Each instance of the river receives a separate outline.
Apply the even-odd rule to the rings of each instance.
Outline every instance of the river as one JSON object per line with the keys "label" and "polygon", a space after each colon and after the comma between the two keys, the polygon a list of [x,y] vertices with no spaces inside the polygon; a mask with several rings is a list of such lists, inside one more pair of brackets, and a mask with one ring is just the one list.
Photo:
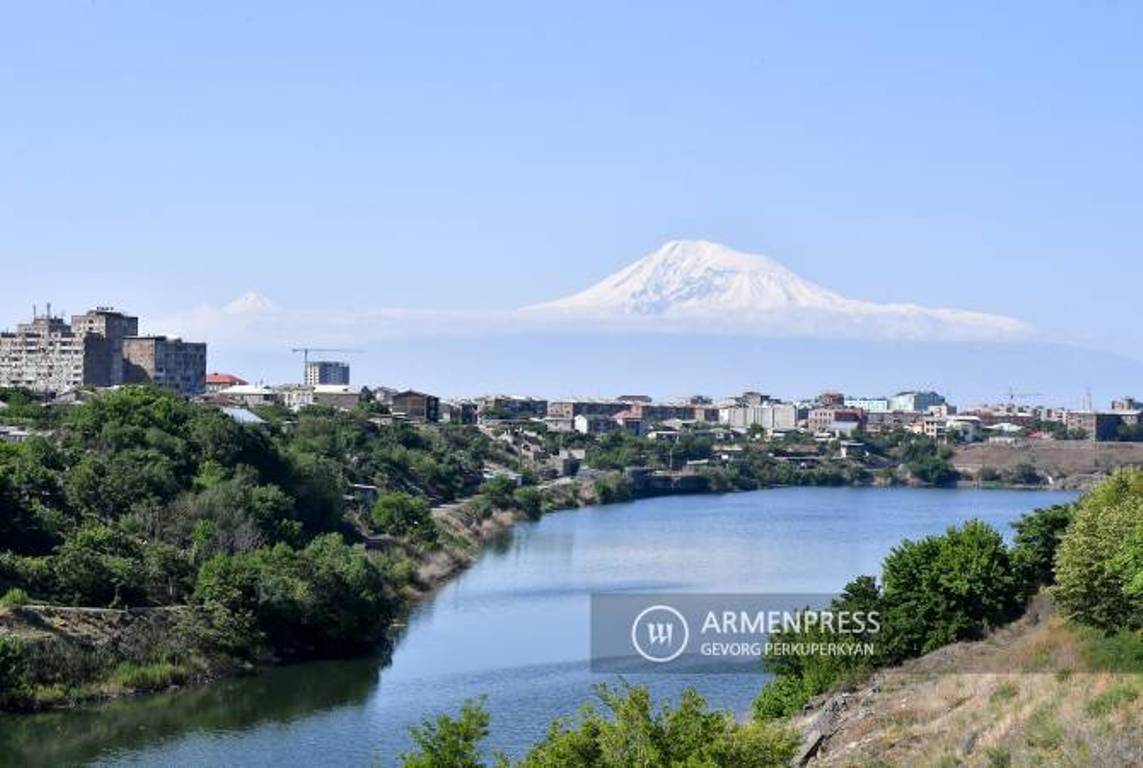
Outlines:
{"label": "river", "polygon": [[[473,567],[413,612],[391,657],[299,664],[199,688],[39,715],[0,717],[0,763],[19,765],[177,766],[395,765],[409,746],[408,727],[426,716],[456,711],[465,699],[484,695],[493,723],[488,746],[516,756],[541,737],[552,717],[573,715],[597,683],[615,680],[589,670],[589,596],[591,592],[630,591],[813,593],[836,591],[858,573],[876,574],[882,557],[902,538],[924,536],[975,516],[1010,534],[1010,521],[1035,508],[1074,499],[1072,493],[967,489],[787,488],[737,494],[667,497],[552,514],[535,523],[522,523],[489,546]],[[715,707],[743,713],[765,679],[763,675],[635,676],[629,681],[648,684],[657,696],[672,696],[691,684]]]}

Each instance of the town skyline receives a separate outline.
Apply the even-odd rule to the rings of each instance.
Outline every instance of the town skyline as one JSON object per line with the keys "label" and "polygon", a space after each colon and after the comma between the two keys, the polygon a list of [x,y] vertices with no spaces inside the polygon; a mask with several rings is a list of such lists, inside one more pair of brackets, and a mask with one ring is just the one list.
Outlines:
{"label": "town skyline", "polygon": [[[834,290],[843,275],[824,285],[808,281],[776,259],[705,241],[674,240],[664,244],[595,284],[559,299],[503,310],[390,308],[310,310],[279,306],[270,298],[251,291],[220,307],[201,306],[181,312],[176,306],[143,319],[143,331],[209,341],[212,370],[233,370],[255,381],[292,381],[295,354],[300,347],[333,348],[351,353],[357,373],[369,382],[424,388],[457,397],[496,392],[522,392],[549,396],[644,391],[663,397],[755,387],[778,392],[812,392],[831,387],[861,393],[889,392],[903,385],[937,390],[984,403],[1009,389],[1040,392],[1048,402],[1077,408],[1093,391],[1095,401],[1117,397],[1143,379],[1143,366],[1127,344],[1117,354],[1070,343],[1019,317],[904,302],[880,303]],[[598,362],[588,372],[582,360]]]}
{"label": "town skyline", "polygon": [[[302,375],[270,380],[260,376],[250,378],[208,363],[207,344],[164,334],[140,334],[140,318],[103,304],[69,317],[53,312],[50,302],[41,314],[34,305],[30,321],[16,324],[14,331],[0,330],[0,387],[12,387],[57,396],[84,389],[114,387],[125,384],[151,384],[172,388],[187,397],[232,394],[238,403],[284,402],[294,408],[314,403],[316,393],[339,405],[356,403],[362,397],[386,397],[400,390],[446,402],[465,402],[493,398],[547,403],[547,399],[613,403],[629,399],[657,402],[720,403],[733,387],[694,387],[686,394],[667,395],[638,386],[587,395],[566,390],[557,395],[517,388],[488,389],[460,394],[446,390],[444,396],[428,395],[410,387],[395,387],[374,378],[352,383],[348,355],[366,352],[360,348],[294,347],[288,350],[295,357],[301,353]],[[924,393],[933,403],[954,405],[951,390],[933,385],[908,387],[899,382],[894,388],[815,387],[792,394],[780,387],[737,387],[768,402],[810,403],[835,394],[845,407],[871,413],[900,411],[901,397]],[[1090,386],[1085,389],[1079,407],[1071,407],[1045,392],[1010,387],[997,398],[995,393],[961,403],[990,407],[999,403],[1005,413],[1046,411],[1060,418],[1070,412],[1100,412]],[[1136,402],[1125,387],[1111,402],[1111,411],[1131,410]],[[619,390],[638,394],[618,395]],[[923,412],[921,407],[903,410]]]}

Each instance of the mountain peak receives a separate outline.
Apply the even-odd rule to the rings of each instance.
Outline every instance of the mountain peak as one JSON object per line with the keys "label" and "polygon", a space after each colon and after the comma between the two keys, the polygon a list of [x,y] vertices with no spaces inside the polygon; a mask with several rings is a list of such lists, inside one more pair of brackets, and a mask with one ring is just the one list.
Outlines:
{"label": "mountain peak", "polygon": [[707,264],[739,269],[758,269],[776,265],[765,256],[744,253],[722,244],[704,240],[677,239],[666,242],[655,251],[645,256],[641,260],[652,260],[682,262],[703,262]]}
{"label": "mountain peak", "polygon": [[741,252],[724,245],[702,240],[672,240],[625,268],[584,291],[541,306],[550,309],[577,311],[589,310],[613,313],[646,315],[773,311],[793,307],[822,307],[835,305],[842,297],[799,277],[782,265],[764,256]]}
{"label": "mountain peak", "polygon": [[1025,323],[1009,317],[955,309],[928,308],[912,304],[883,304],[848,298],[803,278],[776,261],[765,256],[742,252],[721,244],[702,240],[672,240],[585,290],[554,301],[529,307],[529,311],[582,320],[640,319],[659,324],[673,320],[681,321],[684,330],[701,330],[703,325],[724,330],[734,328],[762,334],[897,338],[949,338],[989,340],[1026,336],[1030,329]]}

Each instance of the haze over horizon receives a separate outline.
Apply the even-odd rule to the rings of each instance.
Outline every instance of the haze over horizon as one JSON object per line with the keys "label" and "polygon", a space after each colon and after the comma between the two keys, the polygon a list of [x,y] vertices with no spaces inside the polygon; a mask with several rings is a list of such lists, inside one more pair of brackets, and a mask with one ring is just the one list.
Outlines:
{"label": "haze over horizon", "polygon": [[226,370],[272,372],[270,381],[292,381],[298,365],[285,355],[295,337],[326,346],[356,345],[351,354],[329,353],[352,362],[357,383],[420,387],[452,397],[501,392],[550,396],[606,396],[628,391],[673,398],[698,393],[717,396],[750,387],[786,397],[807,396],[825,388],[876,395],[911,388],[939,390],[951,398],[954,392],[972,402],[997,402],[1009,388],[1035,393],[1035,401],[1078,407],[1090,390],[1098,401],[1128,392],[1143,378],[1143,365],[1136,360],[1060,343],[1018,319],[953,309],[875,303],[843,296],[806,281],[773,260],[708,242],[675,240],[587,288],[564,298],[511,310],[467,310],[388,308],[299,312],[278,306],[271,298],[249,292],[221,307],[203,307],[150,321],[150,327],[213,340],[213,360],[234,361]]}
{"label": "haze over horizon", "polygon": [[[137,3],[75,5],[47,2],[0,11],[0,89],[14,118],[0,122],[0,327],[24,321],[33,303],[74,311],[108,303],[137,314],[152,332],[206,328],[211,367],[277,381],[297,373],[289,345],[368,346],[353,362],[356,382],[406,384],[464,395],[492,387],[549,394],[610,390],[632,379],[583,362],[638,363],[643,390],[684,395],[703,373],[708,394],[752,384],[776,391],[837,385],[872,393],[883,386],[929,386],[982,396],[1014,387],[1077,401],[1089,385],[1099,400],[1131,390],[1140,379],[1143,326],[1138,322],[1143,104],[1126,96],[1143,73],[1143,55],[1134,39],[1143,8],[969,3],[947,8],[727,3],[702,14],[685,4],[537,8],[521,3],[430,10],[388,3],[330,9],[300,4],[183,7]],[[694,328],[684,370],[674,355],[684,340],[659,334],[676,316],[609,328],[521,327],[517,309],[580,293],[675,239],[705,240],[773,258],[803,282],[866,306],[874,314],[850,340],[784,341],[823,324],[803,306],[785,308],[782,323],[740,312],[732,328]],[[981,338],[931,308],[955,308],[959,319],[1006,317],[1029,329],[1019,345],[973,352]],[[246,317],[283,317],[260,349],[227,334]],[[719,300],[766,294],[745,277]],[[902,333],[900,304],[925,307]],[[988,321],[998,342],[1022,335]],[[486,335],[458,339],[448,323]],[[382,325],[359,344],[362,323]]]}

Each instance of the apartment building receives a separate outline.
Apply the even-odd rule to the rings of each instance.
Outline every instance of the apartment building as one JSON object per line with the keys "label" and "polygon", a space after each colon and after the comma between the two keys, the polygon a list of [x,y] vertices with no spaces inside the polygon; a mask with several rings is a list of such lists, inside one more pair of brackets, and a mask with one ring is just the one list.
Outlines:
{"label": "apartment building", "polygon": [[573,419],[577,416],[612,416],[629,408],[631,403],[617,400],[579,399],[581,400],[565,400],[548,402],[547,416],[556,419]]}
{"label": "apartment building", "polygon": [[478,423],[478,404],[470,401],[449,401],[440,404],[440,418],[443,423],[470,425]]}
{"label": "apartment building", "polygon": [[1116,440],[1120,426],[1133,426],[1141,423],[1141,411],[1118,410],[1109,412],[1091,411],[1071,411],[1067,413],[1065,423],[1068,430],[1079,430],[1084,432],[1089,440],[1096,441]]}
{"label": "apartment building", "polygon": [[72,316],[71,321],[72,332],[78,336],[95,336],[106,340],[106,352],[108,356],[108,368],[106,382],[103,386],[115,386],[125,382],[124,365],[124,339],[139,336],[139,322],[137,317],[124,314],[109,307],[98,307],[88,312]]}
{"label": "apartment building", "polygon": [[1126,396],[1112,401],[1111,406],[1111,410],[1116,412],[1127,411],[1143,411],[1143,401],[1140,401],[1130,396]]}
{"label": "apartment building", "polygon": [[946,399],[938,393],[931,391],[904,391],[896,394],[889,398],[889,410],[905,412],[925,412],[932,406],[945,405]]}
{"label": "apartment building", "polygon": [[868,413],[883,413],[891,411],[889,398],[885,397],[846,397],[844,400],[844,407],[860,409]]}
{"label": "apartment building", "polygon": [[719,421],[732,428],[745,429],[757,426],[769,431],[788,431],[796,429],[798,418],[798,407],[792,403],[781,403],[771,401],[761,405],[739,405],[725,406],[719,410]]}
{"label": "apartment building", "polygon": [[617,431],[624,427],[615,418],[615,414],[608,415],[590,414],[578,414],[573,419],[573,426],[575,431],[585,434],[594,435]]}
{"label": "apartment building", "polygon": [[862,411],[856,409],[838,408],[814,408],[808,414],[808,429],[813,433],[828,433],[850,435],[864,424],[864,415]]}
{"label": "apartment building", "polygon": [[0,332],[0,386],[24,388],[36,392],[57,393],[85,385],[104,386],[109,385],[110,363],[106,340],[96,336],[76,335],[63,318],[51,316],[49,308],[49,314],[33,316],[32,322],[19,324],[14,332]]}
{"label": "apartment building", "polygon": [[128,337],[122,340],[123,379],[125,383],[142,383],[171,388],[185,396],[199,395],[206,391],[206,343],[186,342],[178,338],[157,335]]}
{"label": "apartment building", "polygon": [[[205,367],[205,344],[188,345],[194,349],[173,348],[154,350],[149,353],[131,340],[162,337],[138,337],[139,319],[107,307],[98,307],[85,313],[73,315],[70,323],[51,314],[50,306],[44,315],[33,312],[32,322],[17,325],[16,331],[0,333],[0,386],[22,387],[36,392],[57,393],[84,386],[105,387],[138,381],[167,384],[169,370],[176,389],[185,394],[197,394],[203,390],[202,377],[195,367],[199,359]],[[148,376],[129,367],[127,350],[129,342],[144,371],[154,369]],[[186,363],[192,366],[190,371],[183,370]],[[158,363],[148,363],[153,356]]]}
{"label": "apartment building", "polygon": [[350,367],[347,363],[336,361],[306,361],[304,371],[304,383],[309,386],[328,385],[340,385],[344,386],[350,384]]}

